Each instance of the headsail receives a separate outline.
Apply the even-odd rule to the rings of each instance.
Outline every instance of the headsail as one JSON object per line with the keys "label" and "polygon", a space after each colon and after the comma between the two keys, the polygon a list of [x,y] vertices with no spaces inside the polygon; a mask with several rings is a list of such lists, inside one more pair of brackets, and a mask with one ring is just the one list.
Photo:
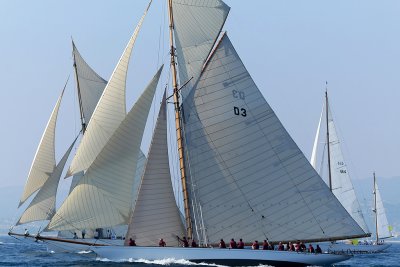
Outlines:
{"label": "headsail", "polygon": [[74,62],[75,66],[76,74],[76,78],[78,86],[79,93],[81,101],[82,115],[86,124],[90,121],[93,112],[105,88],[107,81],[100,76],[88,65],[79,52],[76,47],[74,42],[72,40]]}
{"label": "headsail", "polygon": [[179,70],[179,76],[181,84],[185,83],[193,77],[192,80],[181,93],[184,99],[199,76],[204,63],[208,56],[219,35],[227,17],[230,9],[222,0],[202,0],[198,1],[184,0],[173,0],[172,4],[174,15],[174,26],[176,50]]}
{"label": "headsail", "polygon": [[272,241],[295,240],[332,239],[347,236],[365,236],[364,232],[349,215],[315,171],[285,129],[260,92],[244,66],[227,36],[224,36],[206,66],[196,86],[183,104],[185,137],[188,156],[186,161],[190,172],[188,184],[193,206],[194,221],[203,229],[208,240],[203,240],[204,243],[217,243],[220,238],[244,237],[248,240],[259,240],[264,237]]}
{"label": "headsail", "polygon": [[59,182],[62,172],[65,166],[66,162],[73,147],[77,139],[76,138],[65,153],[60,161],[55,168],[51,175],[46,181],[40,190],[33,199],[20,218],[16,225],[22,224],[34,221],[45,220],[50,220],[55,213],[56,209],[56,195]]}
{"label": "headsail", "polygon": [[141,18],[120,59],[112,74],[110,79],[93,113],[92,118],[89,123],[85,134],[82,139],[80,145],[68,171],[67,175],[69,176],[87,169],[94,161],[125,117],[126,115],[126,102],[125,98],[126,88],[126,80],[129,61],[134,44],[150,5],[150,3]]}
{"label": "headsail", "polygon": [[157,85],[162,69],[161,67],[145,90],[107,143],[84,175],[50,222],[48,229],[53,230],[88,229],[108,227],[127,223],[129,218],[133,200],[136,196],[133,195],[132,189],[134,181],[133,176],[136,170],[138,160],[140,153],[140,146],[146,121]]}
{"label": "headsail", "polygon": [[352,183],[348,172],[346,163],[343,156],[341,148],[340,143],[336,130],[332,115],[330,109],[328,109],[328,115],[329,141],[330,152],[331,172],[331,182],[332,186],[331,190],[340,202],[358,224],[365,232],[369,232],[368,228],[363,215],[361,207],[359,203]]}
{"label": "headsail", "polygon": [[40,189],[53,172],[56,166],[55,153],[55,131],[58,113],[63,94],[64,94],[65,86],[56,103],[46,127],[36,152],[29,174],[23,193],[20,200],[19,207],[35,192]]}
{"label": "headsail", "polygon": [[176,236],[180,236],[184,235],[184,228],[175,199],[172,186],[170,173],[168,152],[167,137],[166,99],[164,94],[153,136],[148,157],[137,200],[135,204],[125,240],[125,244],[127,245],[130,237],[133,237],[138,245],[143,246],[151,246],[158,245],[159,238],[164,238],[168,245],[179,246]]}
{"label": "headsail", "polygon": [[391,228],[388,222],[388,221],[383,203],[378,186],[379,185],[375,182],[376,203],[376,209],[377,215],[376,213],[377,219],[377,225],[378,235],[379,239],[382,239],[392,237]]}

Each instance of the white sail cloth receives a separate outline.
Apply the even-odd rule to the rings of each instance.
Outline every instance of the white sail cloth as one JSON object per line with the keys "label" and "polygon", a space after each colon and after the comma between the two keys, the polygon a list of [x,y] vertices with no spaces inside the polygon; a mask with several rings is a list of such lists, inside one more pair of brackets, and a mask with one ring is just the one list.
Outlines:
{"label": "white sail cloth", "polygon": [[267,239],[271,241],[320,239],[365,234],[337,200],[313,168],[284,128],[279,120],[260,92],[244,66],[227,36],[224,36],[207,64],[196,86],[183,104],[185,138],[186,142],[186,162],[190,171],[188,184],[191,199],[195,202],[192,211],[193,220],[205,233],[207,240],[201,241],[207,243],[218,243],[220,238],[244,238],[248,241]]}
{"label": "white sail cloth", "polygon": [[[318,125],[316,135],[314,141],[312,152],[310,160],[310,162],[314,169],[318,172],[316,164],[317,164],[317,158],[318,144],[320,132],[322,118],[324,111],[324,105],[323,107],[320,116]],[[320,175],[322,175],[321,172]]]}
{"label": "white sail cloth", "polygon": [[377,215],[376,213],[377,219],[378,237],[383,239],[384,238],[392,237],[393,236],[391,232],[390,225],[389,225],[385,210],[383,203],[377,183],[375,183],[376,203],[376,209]]}
{"label": "white sail cloth", "polygon": [[41,139],[34,158],[28,177],[23,193],[20,200],[19,207],[35,192],[42,187],[45,182],[49,178],[56,166],[55,153],[55,131],[58,113],[62,98],[65,88],[64,88],[56,103]]}
{"label": "white sail cloth", "polygon": [[45,220],[50,220],[55,213],[56,209],[56,194],[60,178],[70,153],[77,139],[75,139],[62,158],[55,168],[53,172],[33,199],[29,205],[23,213],[20,218],[16,225],[22,224],[34,221]]}
{"label": "white sail cloth", "polygon": [[160,238],[162,238],[167,242],[168,246],[179,246],[176,236],[180,236],[184,235],[184,227],[182,223],[180,213],[176,204],[171,181],[168,152],[167,135],[166,100],[164,94],[153,136],[147,161],[144,174],[141,180],[141,184],[137,200],[134,207],[125,241],[126,246],[129,242],[129,238],[134,238],[139,246],[157,246]]}
{"label": "white sail cloth", "polygon": [[133,176],[135,174],[140,153],[140,146],[143,135],[145,125],[155,91],[163,67],[161,67],[145,90],[121,123],[118,128],[81,179],[50,222],[48,228],[50,230],[61,230],[84,229],[102,228],[116,225],[127,224],[128,222],[134,196],[132,190],[134,182]]}
{"label": "white sail cloth", "polygon": [[329,141],[330,153],[331,173],[331,177],[332,191],[336,197],[348,212],[358,224],[365,232],[369,232],[368,227],[365,221],[360,204],[359,204],[349,173],[347,169],[347,165],[344,159],[339,140],[336,130],[332,115],[329,107],[328,109],[328,115]]}
{"label": "white sail cloth", "polygon": [[72,41],[73,48],[73,52],[74,62],[76,70],[76,78],[79,85],[79,91],[81,98],[83,115],[86,125],[90,120],[93,112],[105,88],[107,81],[98,75],[85,61],[80,54],[75,45]]}
{"label": "white sail cloth", "polygon": [[126,91],[126,80],[129,61],[134,44],[150,5],[150,3],[140,20],[123,53],[117,65],[114,70],[108,83],[94,111],[91,119],[89,123],[85,134],[82,139],[75,156],[69,168],[67,175],[68,176],[75,174],[86,169],[90,166],[116,130],[126,115],[126,101],[125,97]]}
{"label": "white sail cloth", "polygon": [[187,0],[173,0],[172,4],[174,20],[174,33],[180,81],[182,85],[194,77],[181,92],[184,99],[189,92],[195,82],[198,78],[202,69],[203,65],[207,58],[221,31],[229,12],[230,7],[220,0],[201,0],[197,1]]}

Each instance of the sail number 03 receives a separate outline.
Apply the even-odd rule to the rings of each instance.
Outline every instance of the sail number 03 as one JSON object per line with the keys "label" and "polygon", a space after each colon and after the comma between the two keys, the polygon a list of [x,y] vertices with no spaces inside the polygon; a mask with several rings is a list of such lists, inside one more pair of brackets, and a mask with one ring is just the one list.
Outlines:
{"label": "sail number 03", "polygon": [[[232,94],[233,98],[238,99],[245,100],[245,93],[242,91],[232,90]],[[241,108],[234,106],[234,114],[236,115],[240,115],[244,117],[248,116],[245,108]]]}

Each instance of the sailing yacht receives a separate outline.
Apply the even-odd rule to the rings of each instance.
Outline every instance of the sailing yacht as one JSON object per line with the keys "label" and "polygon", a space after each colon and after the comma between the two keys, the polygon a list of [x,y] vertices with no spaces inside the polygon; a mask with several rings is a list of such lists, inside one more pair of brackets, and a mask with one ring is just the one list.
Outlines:
{"label": "sailing yacht", "polygon": [[[330,189],[336,197],[361,228],[366,232],[370,232],[366,222],[348,171],[346,162],[343,156],[340,141],[338,137],[330,106],[328,96],[328,91],[326,90],[325,94],[324,107],[321,112],[314,143],[310,162],[314,168],[318,171],[317,163],[317,154],[319,142],[321,125],[323,115],[325,112],[326,126],[326,139],[327,161],[326,159],[328,178],[326,182]],[[323,249],[335,252],[340,252],[347,251],[353,253],[368,253],[379,252],[389,247],[389,245],[368,245],[361,241],[355,240],[347,240],[340,242],[324,243],[320,244]],[[324,161],[321,159],[321,165],[324,166]],[[322,177],[322,168],[319,172]]]}
{"label": "sailing yacht", "polygon": [[383,245],[383,240],[389,238],[393,237],[392,231],[392,227],[389,225],[385,210],[381,196],[378,186],[376,177],[375,172],[373,173],[374,187],[373,193],[374,197],[374,207],[373,211],[375,216],[375,234],[376,238],[375,240],[375,244],[382,245]]}
{"label": "sailing yacht", "polygon": [[[168,0],[172,96],[168,92],[163,98],[143,174],[137,184],[134,176],[139,166],[140,148],[149,111],[163,67],[161,66],[130,110],[125,110],[125,80],[130,54],[139,29],[147,12],[147,8],[98,102],[67,172],[68,176],[77,175],[81,176],[64,202],[51,218],[45,230],[54,231],[73,231],[77,229],[95,229],[128,224],[124,245],[96,244],[90,248],[100,257],[118,261],[133,259],[159,260],[169,258],[225,264],[317,265],[330,264],[349,259],[345,254],[320,254],[283,251],[242,249],[217,249],[220,239],[243,238],[247,244],[256,240],[268,239],[270,243],[303,241],[308,243],[356,238],[369,236],[349,214],[313,168],[285,129],[249,74],[226,33],[221,32],[230,9],[222,0]],[[173,107],[183,204],[183,208],[178,207],[172,184],[168,150],[166,105],[172,102]],[[180,241],[183,237],[196,241],[199,247],[182,247]],[[64,240],[39,238],[45,242],[67,242]],[[166,247],[157,247],[160,237],[167,243]],[[135,239],[137,246],[128,246],[128,239]]]}

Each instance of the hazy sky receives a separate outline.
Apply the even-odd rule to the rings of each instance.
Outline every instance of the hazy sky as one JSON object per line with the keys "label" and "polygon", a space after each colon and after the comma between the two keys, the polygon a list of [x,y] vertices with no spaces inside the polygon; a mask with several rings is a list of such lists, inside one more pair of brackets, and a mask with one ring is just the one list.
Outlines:
{"label": "hazy sky", "polygon": [[[332,108],[340,136],[345,145],[345,157],[350,165],[350,171],[356,179],[367,179],[375,169],[380,176],[400,176],[399,154],[400,144],[399,106],[400,94],[400,1],[319,1],[240,1],[225,1],[232,8],[225,27],[232,42],[259,88],[286,128],[307,157],[309,157],[321,109],[326,79],[328,82]],[[0,51],[1,55],[0,72],[1,126],[0,186],[24,185],[35,152],[46,123],[68,75],[71,79],[60,112],[56,141],[58,160],[79,130],[78,107],[74,102],[75,96],[71,52],[71,35],[85,60],[107,80],[147,4],[146,0],[93,1],[59,0],[24,1],[20,0],[0,0]],[[165,1],[155,0],[145,21],[134,50],[129,71],[127,104],[129,108],[162,62],[168,64],[167,29],[165,10]],[[161,96],[161,88],[166,82],[166,73],[157,92],[157,101]],[[150,140],[148,134],[144,144]]]}

